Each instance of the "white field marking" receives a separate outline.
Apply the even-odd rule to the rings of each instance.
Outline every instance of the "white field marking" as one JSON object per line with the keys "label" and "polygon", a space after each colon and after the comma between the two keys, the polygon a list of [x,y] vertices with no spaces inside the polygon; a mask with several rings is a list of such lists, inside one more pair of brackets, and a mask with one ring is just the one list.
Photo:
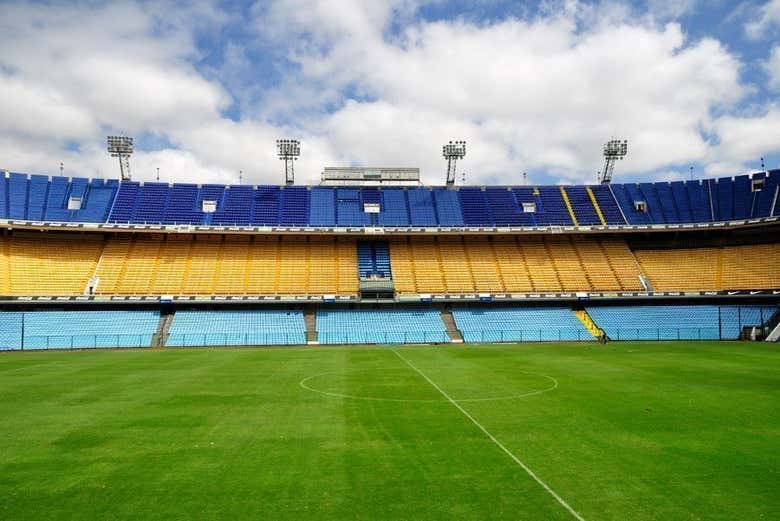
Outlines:
{"label": "white field marking", "polygon": [[432,386],[464,415],[476,426],[495,444],[516,463],[545,490],[578,521],[585,521],[583,517],[577,512],[548,485],[535,474],[532,470],[510,451],[492,434],[455,400],[453,399],[441,388],[419,369],[395,350],[396,349],[392,349],[393,353],[428,382]]}
{"label": "white field marking", "polygon": [[[299,386],[309,391],[323,395],[338,398],[373,401],[404,402],[427,403],[440,402],[440,399],[414,399],[394,398],[353,395],[321,390],[311,386],[309,382],[314,379],[325,376],[345,374],[341,371],[332,371],[309,376],[303,379],[299,382]],[[542,374],[522,371],[517,372],[547,379],[552,382],[551,386],[544,389],[534,390],[520,394],[493,397],[471,398],[458,399],[459,402],[479,402],[498,401],[518,399],[545,393],[553,390],[558,387],[558,383],[556,379],[550,376]],[[374,371],[379,369],[356,369],[348,372],[357,372]]]}

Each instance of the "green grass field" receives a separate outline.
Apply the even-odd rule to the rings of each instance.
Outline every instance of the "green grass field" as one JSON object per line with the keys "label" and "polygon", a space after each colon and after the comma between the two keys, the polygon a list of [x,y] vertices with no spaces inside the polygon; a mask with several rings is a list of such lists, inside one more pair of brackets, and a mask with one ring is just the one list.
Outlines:
{"label": "green grass field", "polygon": [[532,519],[575,519],[565,504],[585,519],[779,519],[780,511],[780,346],[744,343],[613,343],[606,347],[584,344],[449,347],[142,350],[0,353],[0,519]]}

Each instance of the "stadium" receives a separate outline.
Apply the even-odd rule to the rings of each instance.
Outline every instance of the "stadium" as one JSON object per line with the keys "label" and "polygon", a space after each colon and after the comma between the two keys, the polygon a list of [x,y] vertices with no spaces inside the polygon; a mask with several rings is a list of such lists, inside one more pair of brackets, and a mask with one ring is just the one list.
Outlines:
{"label": "stadium", "polygon": [[[404,406],[421,407],[438,399],[450,401],[512,458],[516,458],[468,412],[473,404],[512,406],[566,386],[559,373],[525,364],[506,373],[511,353],[486,344],[541,343],[536,351],[561,356],[549,342],[578,342],[564,349],[567,356],[586,356],[588,345],[628,344],[614,352],[658,352],[658,348],[632,341],[680,341],[663,348],[661,356],[703,357],[760,356],[758,347],[718,346],[711,341],[777,340],[780,330],[779,170],[697,181],[557,186],[421,186],[413,173],[385,169],[349,169],[326,177],[340,184],[307,186],[200,185],[56,177],[6,172],[0,183],[2,239],[2,349],[20,351],[119,348],[173,352],[185,347],[270,346],[381,345],[388,355],[370,351],[345,364],[355,354],[324,351],[313,359],[299,350],[260,358],[266,364],[304,365],[302,377],[278,399],[295,400],[300,391],[311,393],[298,406],[325,399],[369,404],[372,414],[406,415]],[[463,345],[465,351],[442,355],[425,351],[425,361],[391,348],[400,344]],[[210,384],[191,395],[196,405],[213,400],[227,407],[242,395],[215,395]],[[22,371],[37,358],[5,358],[5,365]],[[104,444],[86,434],[71,440],[75,447]],[[118,356],[132,364],[151,364],[136,353]],[[471,353],[488,353],[484,366],[467,362]],[[565,509],[553,513],[581,515],[554,493]],[[153,430],[176,427],[164,415]],[[102,354],[98,367],[116,363]],[[535,505],[529,512],[555,516]],[[368,516],[380,515],[359,500]],[[247,355],[230,353],[233,364]],[[93,372],[88,379],[107,377]]]}
{"label": "stadium", "polygon": [[434,343],[545,341],[696,340],[777,340],[780,275],[778,230],[780,170],[726,178],[656,183],[555,186],[421,186],[415,172],[355,168],[322,176],[341,184],[306,186],[201,185],[52,177],[6,172],[1,184],[3,240],[4,349]]}
{"label": "stadium", "polygon": [[45,3],[15,0],[0,6],[0,108],[0,519],[588,519],[778,519],[780,454],[780,151],[778,147],[780,72],[780,2],[741,4],[546,1],[507,7],[504,2],[329,1]]}

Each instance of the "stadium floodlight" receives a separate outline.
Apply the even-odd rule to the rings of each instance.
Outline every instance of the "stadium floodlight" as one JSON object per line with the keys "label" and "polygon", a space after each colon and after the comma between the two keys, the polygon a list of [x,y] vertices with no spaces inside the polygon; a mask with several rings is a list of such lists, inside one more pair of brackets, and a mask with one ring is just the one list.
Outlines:
{"label": "stadium floodlight", "polygon": [[614,167],[617,160],[622,160],[627,154],[628,148],[628,144],[627,140],[617,140],[613,139],[604,144],[603,153],[605,160],[605,166],[600,180],[602,184],[610,184],[614,171]]}
{"label": "stadium floodlight", "polygon": [[285,174],[286,184],[290,185],[294,183],[294,169],[293,165],[300,155],[300,141],[289,139],[276,140],[278,152],[278,156],[280,160],[284,161],[285,165]]}
{"label": "stadium floodlight", "polygon": [[466,152],[466,141],[449,141],[447,144],[443,145],[443,156],[447,161],[447,167],[446,184],[450,186],[454,185],[456,176],[456,168],[457,160],[465,158]]}
{"label": "stadium floodlight", "polygon": [[129,158],[133,151],[133,138],[125,136],[107,136],[107,150],[112,157],[118,157],[119,159],[121,178],[123,180],[131,180]]}

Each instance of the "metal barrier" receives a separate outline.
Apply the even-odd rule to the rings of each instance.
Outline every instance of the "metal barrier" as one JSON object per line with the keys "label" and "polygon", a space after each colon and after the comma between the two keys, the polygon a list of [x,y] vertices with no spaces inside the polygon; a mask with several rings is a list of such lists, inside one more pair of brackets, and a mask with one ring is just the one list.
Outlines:
{"label": "metal barrier", "polygon": [[609,331],[610,340],[654,340],[658,341],[663,340],[721,340],[721,332],[719,327],[700,327],[696,328],[614,328]]}
{"label": "metal barrier", "polygon": [[299,345],[306,344],[305,330],[300,332],[254,333],[193,333],[169,334],[165,347],[229,346],[274,345]]}
{"label": "metal barrier", "polygon": [[318,339],[320,344],[398,344],[421,343],[445,343],[450,342],[450,338],[445,331],[362,331],[357,332],[353,331],[327,331],[329,332],[318,332]]}
{"label": "metal barrier", "polygon": [[511,342],[578,341],[594,340],[594,337],[589,333],[578,328],[539,328],[537,329],[497,330],[461,330],[465,341],[471,343]]}
{"label": "metal barrier", "polygon": [[22,336],[21,350],[70,349],[108,348],[121,347],[129,348],[150,347],[152,335],[128,334],[102,334],[98,335],[26,335]]}

